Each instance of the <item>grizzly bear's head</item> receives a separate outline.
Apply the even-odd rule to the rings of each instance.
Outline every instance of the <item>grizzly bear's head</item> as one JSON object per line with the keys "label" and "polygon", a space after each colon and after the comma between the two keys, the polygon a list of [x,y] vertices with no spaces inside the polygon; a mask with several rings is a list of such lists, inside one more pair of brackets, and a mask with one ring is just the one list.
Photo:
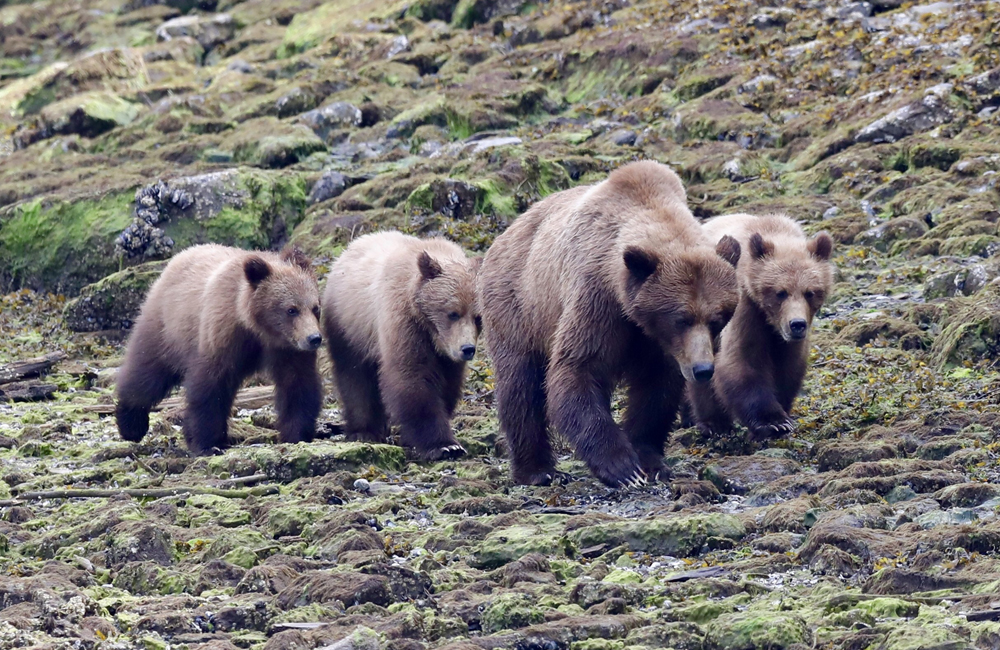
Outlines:
{"label": "grizzly bear's head", "polygon": [[314,352],[322,343],[319,321],[320,310],[318,286],[308,258],[297,247],[283,250],[278,264],[272,264],[259,255],[251,255],[246,258],[243,265],[244,273],[250,285],[249,312],[252,325],[256,331],[270,346]]}
{"label": "grizzly bear's head", "polygon": [[439,354],[455,361],[470,361],[476,352],[476,342],[481,330],[481,323],[475,289],[476,277],[482,258],[472,258],[463,262],[450,261],[446,263],[438,262],[425,251],[418,257],[419,282],[416,294],[416,306],[423,318],[435,347]]}
{"label": "grizzly bear's head", "polygon": [[625,281],[626,313],[648,336],[659,342],[664,351],[676,360],[686,381],[709,381],[714,373],[714,354],[719,335],[734,313],[739,295],[736,268],[741,251],[737,240],[727,235],[719,241],[714,252],[708,248],[697,248],[662,257],[653,251],[637,246],[626,247],[623,256]]}
{"label": "grizzly bear's head", "polygon": [[769,323],[785,341],[803,340],[807,337],[813,317],[822,305],[833,283],[833,268],[830,261],[833,245],[830,235],[824,231],[809,240],[798,238],[782,238],[772,241],[757,233],[752,234],[748,243],[749,259],[741,278],[743,289],[751,300],[763,311]]}

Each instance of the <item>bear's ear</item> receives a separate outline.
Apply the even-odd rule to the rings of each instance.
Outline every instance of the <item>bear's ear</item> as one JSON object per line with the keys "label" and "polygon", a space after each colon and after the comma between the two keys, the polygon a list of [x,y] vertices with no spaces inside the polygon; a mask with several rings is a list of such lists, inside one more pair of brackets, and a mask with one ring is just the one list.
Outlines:
{"label": "bear's ear", "polygon": [[774,247],[772,243],[765,241],[759,233],[755,233],[750,237],[749,244],[749,249],[751,254],[754,259],[760,259],[773,253]]}
{"label": "bear's ear", "polygon": [[821,231],[808,242],[807,247],[811,254],[819,260],[826,261],[830,258],[833,246],[833,242],[831,236],[825,231]]}
{"label": "bear's ear", "polygon": [[257,288],[271,273],[271,269],[264,259],[256,255],[252,255],[246,259],[243,266],[245,275],[253,288]]}
{"label": "bear's ear", "polygon": [[738,241],[731,236],[725,235],[718,242],[716,248],[716,253],[734,267],[738,264],[741,254],[741,247]]}
{"label": "bear's ear", "polygon": [[420,254],[418,258],[418,267],[423,280],[431,280],[439,276],[443,272],[441,266],[425,251]]}
{"label": "bear's ear", "polygon": [[624,251],[623,258],[626,267],[632,279],[639,284],[643,283],[656,271],[659,261],[655,255],[638,247],[631,246]]}
{"label": "bear's ear", "polygon": [[296,246],[285,247],[281,254],[281,259],[286,262],[299,267],[304,270],[311,271],[311,261],[307,255],[302,250]]}

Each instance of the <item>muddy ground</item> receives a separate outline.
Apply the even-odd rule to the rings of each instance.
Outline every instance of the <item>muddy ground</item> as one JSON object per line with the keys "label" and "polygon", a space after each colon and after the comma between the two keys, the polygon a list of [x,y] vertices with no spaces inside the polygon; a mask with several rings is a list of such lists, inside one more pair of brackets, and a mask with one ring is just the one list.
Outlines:
{"label": "muddy ground", "polygon": [[[60,352],[67,355],[42,376],[0,386],[0,648],[436,649],[947,650],[1000,648],[1000,232],[1000,5],[996,2],[697,2],[416,0],[412,2],[53,0],[0,6],[0,120],[5,132],[0,170],[0,364]],[[562,446],[563,483],[535,489],[511,485],[496,420],[488,358],[474,361],[455,429],[471,455],[459,461],[415,464],[400,447],[327,440],[279,445],[266,389],[252,386],[231,421],[235,446],[218,457],[192,458],[185,452],[175,403],[153,416],[151,434],[138,446],[121,442],[107,413],[127,331],[146,288],[171,254],[201,240],[268,248],[294,241],[313,255],[320,276],[350,238],[378,227],[448,236],[479,253],[531,202],[638,158],[655,158],[678,169],[696,215],[781,210],[836,239],[837,286],[816,323],[811,369],[795,410],[796,434],[762,446],[678,427],[669,438],[670,483],[624,491],[606,489]],[[339,423],[338,405],[328,384],[323,422]],[[42,401],[5,401],[32,390]]]}

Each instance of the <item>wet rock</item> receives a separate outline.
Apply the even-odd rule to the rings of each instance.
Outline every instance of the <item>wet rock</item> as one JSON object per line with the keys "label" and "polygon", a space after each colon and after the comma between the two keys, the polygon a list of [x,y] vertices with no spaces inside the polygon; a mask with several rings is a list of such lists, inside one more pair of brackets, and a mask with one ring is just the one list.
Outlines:
{"label": "wet rock", "polygon": [[481,620],[482,629],[486,632],[497,632],[503,630],[520,628],[544,622],[544,617],[535,600],[527,594],[519,593],[505,593],[491,599],[484,609]]}
{"label": "wet rock", "polygon": [[378,575],[387,578],[393,601],[400,602],[428,597],[433,591],[433,584],[427,573],[380,561],[366,566],[361,569],[362,573],[368,575]]}
{"label": "wet rock", "polygon": [[973,295],[985,287],[992,278],[995,272],[991,272],[984,264],[973,264],[968,267],[952,270],[931,276],[924,282],[923,295],[925,299]]}
{"label": "wet rock", "polygon": [[299,114],[314,108],[319,101],[315,94],[308,89],[304,89],[300,87],[295,87],[288,92],[277,99],[275,103],[275,107],[278,117],[283,118]]}
{"label": "wet rock", "polygon": [[875,573],[864,583],[862,588],[865,593],[885,595],[894,595],[933,591],[943,589],[949,589],[966,585],[966,581],[956,577],[947,575],[936,575],[921,571],[916,571],[899,568],[887,568]]}
{"label": "wet rock", "polygon": [[519,13],[527,4],[526,0],[460,0],[453,10],[452,23],[459,27],[469,28],[477,24],[484,24],[498,18]]}
{"label": "wet rock", "polygon": [[947,99],[952,89],[952,84],[942,84],[933,88],[920,100],[906,105],[898,109],[862,128],[855,137],[855,142],[894,142],[918,132],[926,131],[951,121],[954,113],[947,105]]}
{"label": "wet rock", "polygon": [[309,127],[321,140],[326,141],[331,132],[342,129],[356,127],[362,125],[363,119],[363,113],[358,107],[346,102],[336,102],[326,106],[306,112],[298,118],[299,122]]}
{"label": "wet rock", "polygon": [[735,456],[719,459],[706,466],[702,472],[702,478],[711,481],[723,494],[745,494],[758,487],[772,482],[780,477],[799,472],[799,464],[792,460],[758,455],[751,456]]}
{"label": "wet rock", "polygon": [[523,503],[519,500],[496,496],[489,497],[473,497],[452,502],[441,507],[441,512],[447,514],[465,514],[472,516],[492,515],[514,511],[522,507]]}
{"label": "wet rock", "polygon": [[167,41],[182,37],[190,37],[194,39],[207,51],[233,38],[237,27],[235,22],[229,14],[207,15],[189,15],[177,17],[162,24],[156,31],[156,36],[159,41]]}
{"label": "wet rock", "polygon": [[593,525],[568,533],[569,538],[579,549],[605,544],[610,548],[625,544],[633,551],[640,551],[652,554],[684,557],[697,552],[712,538],[724,538],[736,541],[742,540],[746,533],[745,527],[739,519],[730,515],[713,513],[659,517],[645,520]]}
{"label": "wet rock", "polygon": [[382,576],[343,572],[310,571],[298,577],[287,587],[278,594],[275,600],[276,606],[286,610],[315,603],[321,604],[326,603],[340,602],[346,607],[363,603],[372,603],[382,606],[388,605],[393,600],[388,579]]}
{"label": "wet rock", "polygon": [[123,522],[108,531],[107,538],[106,562],[109,566],[116,567],[128,562],[149,561],[162,565],[169,565],[173,563],[175,550],[170,535],[160,527],[148,522]]}
{"label": "wet rock", "polygon": [[991,499],[1000,497],[1000,486],[989,483],[963,483],[946,487],[934,494],[933,498],[946,508],[955,507],[965,508],[977,506]]}
{"label": "wet rock", "polygon": [[772,553],[787,553],[799,547],[804,539],[803,535],[787,532],[780,532],[765,535],[756,539],[751,542],[751,547],[756,550]]}
{"label": "wet rock", "polygon": [[832,441],[818,444],[814,450],[818,471],[823,472],[834,470],[841,470],[857,462],[871,462],[896,457],[899,453],[899,448],[887,442],[873,441]]}
{"label": "wet rock", "polygon": [[407,200],[409,208],[427,209],[440,213],[451,219],[466,221],[475,214],[483,193],[482,189],[468,182],[449,178],[435,180],[414,190]]}
{"label": "wet rock", "polygon": [[344,192],[347,188],[351,186],[351,179],[342,173],[334,171],[326,171],[313,186],[310,192],[306,204],[311,205],[325,201],[337,197]]}
{"label": "wet rock", "polygon": [[236,587],[236,594],[260,593],[267,594],[276,594],[282,591],[295,580],[299,573],[291,567],[283,565],[258,565],[245,572]]}
{"label": "wet rock", "polygon": [[138,315],[139,311],[149,289],[161,273],[167,263],[160,261],[142,264],[113,274],[96,283],[84,287],[78,296],[67,303],[63,316],[67,325],[71,330],[79,332],[88,332],[117,329],[129,329]]}
{"label": "wet rock", "polygon": [[621,129],[613,132],[609,137],[614,144],[621,146],[631,146],[636,142],[637,134],[633,131],[625,129]]}

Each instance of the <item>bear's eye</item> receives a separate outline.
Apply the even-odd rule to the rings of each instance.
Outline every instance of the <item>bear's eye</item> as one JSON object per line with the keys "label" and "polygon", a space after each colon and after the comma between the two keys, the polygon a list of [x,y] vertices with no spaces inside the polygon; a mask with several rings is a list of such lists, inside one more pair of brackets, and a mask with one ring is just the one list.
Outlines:
{"label": "bear's eye", "polygon": [[320,308],[319,306],[315,306],[312,308],[312,312],[315,317],[318,318],[320,317]]}
{"label": "bear's eye", "polygon": [[712,320],[709,324],[711,334],[713,338],[718,336],[724,328],[728,319],[720,317]]}
{"label": "bear's eye", "polygon": [[681,315],[676,318],[676,323],[677,327],[682,328],[688,328],[694,326],[694,317],[690,315]]}
{"label": "bear's eye", "polygon": [[454,311],[448,314],[448,319],[451,321],[458,321],[461,317],[459,313]]}
{"label": "bear's eye", "polygon": [[783,290],[776,292],[776,296],[779,301],[783,301],[788,298],[789,295],[787,291]]}
{"label": "bear's eye", "polygon": [[287,314],[292,317],[298,316],[299,315],[299,311],[296,307],[291,307],[287,309]]}
{"label": "bear's eye", "polygon": [[804,292],[804,298],[808,301],[814,300],[813,299],[815,295],[813,291],[809,290],[808,290]]}

